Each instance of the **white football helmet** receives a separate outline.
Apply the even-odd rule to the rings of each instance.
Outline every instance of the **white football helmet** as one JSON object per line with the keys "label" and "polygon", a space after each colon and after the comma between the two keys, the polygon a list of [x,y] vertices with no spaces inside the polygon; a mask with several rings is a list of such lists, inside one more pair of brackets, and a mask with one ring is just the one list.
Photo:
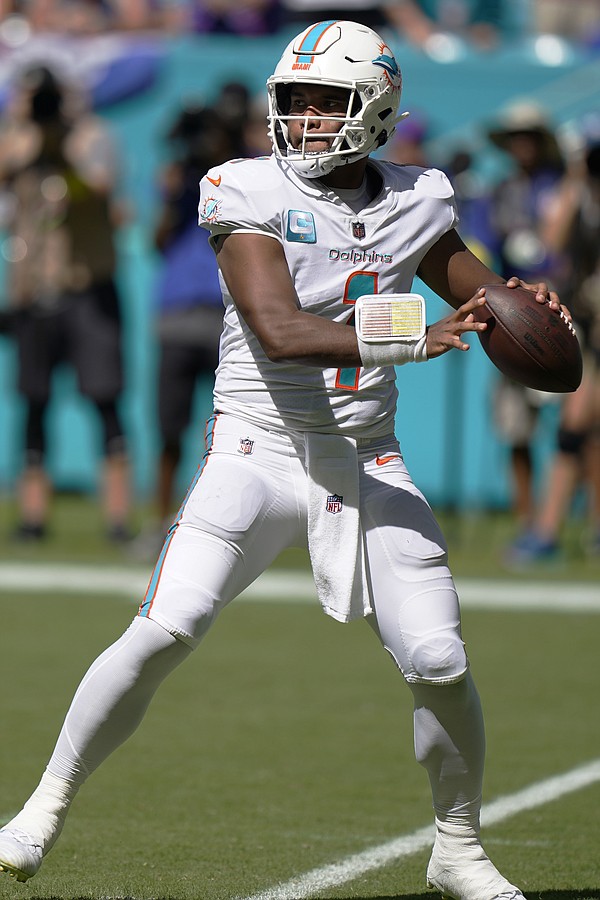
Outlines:
{"label": "white football helmet", "polygon": [[[318,23],[307,28],[288,44],[272,76],[267,81],[270,134],[276,156],[287,159],[300,175],[307,178],[317,178],[326,175],[336,167],[357,161],[385,143],[394,132],[396,123],[405,116],[398,116],[402,84],[401,72],[391,50],[376,32],[355,22],[330,20]],[[290,145],[287,122],[293,117],[289,115],[290,87],[298,83],[326,85],[349,90],[347,110],[340,129],[326,152],[310,152],[304,139],[299,150]],[[307,119],[329,118],[310,115]]]}

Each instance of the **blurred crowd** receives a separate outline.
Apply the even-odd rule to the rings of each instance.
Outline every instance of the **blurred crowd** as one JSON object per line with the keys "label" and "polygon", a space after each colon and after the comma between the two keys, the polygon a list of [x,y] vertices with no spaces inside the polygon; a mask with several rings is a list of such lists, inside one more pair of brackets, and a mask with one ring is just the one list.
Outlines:
{"label": "blurred crowd", "polygon": [[[498,442],[505,448],[515,537],[502,556],[505,566],[516,569],[559,560],[563,556],[565,527],[576,508],[583,513],[584,526],[583,552],[600,557],[600,108],[560,127],[554,126],[550,111],[526,97],[509,103],[495,121],[481,127],[488,147],[497,148],[507,165],[505,174],[489,184],[481,177],[471,145],[455,147],[449,157],[432,161],[445,170],[453,184],[460,216],[459,232],[473,252],[506,278],[515,275],[530,283],[546,281],[572,313],[584,358],[584,373],[581,387],[572,394],[553,394],[526,388],[495,372],[492,384],[491,421]],[[428,155],[430,125],[424,116],[412,114],[399,128],[385,157],[399,163],[425,165],[432,162]],[[552,450],[549,464],[541,463],[537,450],[544,431],[550,432]]]}
{"label": "blurred crowd", "polygon": [[111,31],[177,34],[229,34],[249,36],[269,35],[296,24],[331,18],[351,18],[377,29],[390,28],[407,41],[426,49],[441,34],[456,35],[481,48],[489,48],[508,35],[519,31],[536,34],[555,34],[586,45],[595,45],[600,39],[600,0],[577,0],[567,3],[562,0],[396,0],[387,4],[366,0],[331,0],[327,4],[314,0],[29,0],[25,3],[0,0],[0,41],[22,40],[27,32],[38,34],[52,32],[75,35],[92,35]]}
{"label": "blurred crowd", "polygon": [[[17,488],[17,515],[12,536],[19,540],[40,541],[47,536],[53,489],[48,473],[48,412],[55,368],[66,362],[74,369],[78,391],[93,408],[99,424],[102,475],[100,487],[108,540],[133,547],[139,558],[153,558],[171,521],[179,496],[178,472],[199,386],[209,398],[217,358],[222,312],[216,265],[204,230],[197,228],[198,182],[208,169],[229,158],[271,153],[265,106],[240,82],[225,83],[211,106],[193,101],[176,110],[162,140],[168,161],[155,176],[157,216],[150,229],[159,272],[153,291],[153,333],[158,359],[153,412],[161,441],[151,520],[136,536],[132,527],[131,470],[126,430],[120,414],[126,367],[122,355],[122,305],[118,284],[117,231],[136,214],[122,197],[120,152],[105,120],[90,111],[82,94],[51,67],[37,64],[20,71],[0,122],[0,182],[6,267],[5,304],[0,313],[0,331],[15,343],[17,364],[16,388],[24,401],[23,465]],[[380,156],[397,164],[443,167],[456,189],[463,240],[487,263],[506,276],[517,274],[528,282],[547,281],[571,309],[584,352],[584,380],[573,395],[555,396],[525,389],[498,376],[493,385],[493,428],[506,449],[516,536],[506,553],[506,565],[520,566],[560,555],[563,527],[577,501],[588,516],[587,550],[600,555],[600,110],[558,130],[549,111],[525,98],[506,107],[496,121],[481,124],[481,146],[502,156],[504,174],[493,184],[480,178],[473,143],[431,156],[432,127],[428,117],[413,109]],[[419,2],[405,0],[385,5],[364,3],[322,7],[307,0],[185,3],[116,0],[96,3],[32,0],[28,4],[0,2],[3,22],[21,17],[32,30],[91,34],[112,29],[267,34],[291,22],[343,16],[359,19],[378,29],[384,22],[421,47],[440,29],[454,30],[484,48],[497,41],[505,4],[499,0]],[[600,19],[600,0],[577,0],[564,16],[565,3],[540,0],[527,5],[540,30],[557,30],[575,39],[590,38]],[[548,406],[554,414],[554,455],[548,470],[536,471],[535,445]]]}

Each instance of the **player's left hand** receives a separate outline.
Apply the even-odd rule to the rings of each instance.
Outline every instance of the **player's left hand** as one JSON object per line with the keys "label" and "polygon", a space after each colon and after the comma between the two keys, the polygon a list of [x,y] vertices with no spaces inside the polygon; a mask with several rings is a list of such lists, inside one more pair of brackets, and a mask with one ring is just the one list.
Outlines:
{"label": "player's left hand", "polygon": [[544,281],[536,284],[528,283],[513,275],[507,282],[507,287],[522,287],[528,290],[535,292],[537,302],[542,303],[548,302],[551,308],[557,312],[562,313],[569,323],[573,320],[569,309],[561,303],[557,293],[549,290],[548,286]]}

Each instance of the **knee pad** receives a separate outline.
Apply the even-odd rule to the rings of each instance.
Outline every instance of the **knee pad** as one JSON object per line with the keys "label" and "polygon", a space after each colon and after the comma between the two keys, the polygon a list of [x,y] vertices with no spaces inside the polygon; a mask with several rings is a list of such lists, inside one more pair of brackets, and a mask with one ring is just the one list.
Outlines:
{"label": "knee pad", "polygon": [[437,588],[430,586],[428,590],[414,594],[396,610],[396,614],[390,615],[390,609],[378,612],[378,630],[384,647],[392,657],[408,684],[450,684],[463,680],[468,668],[468,660],[461,634],[459,609],[455,591],[449,586],[439,584]]}
{"label": "knee pad", "polygon": [[579,456],[586,438],[586,433],[582,432],[577,432],[561,427],[558,431],[557,441],[560,452],[568,455]]}
{"label": "knee pad", "polygon": [[426,635],[416,641],[410,650],[410,656],[413,668],[413,672],[404,676],[409,683],[441,684],[450,684],[464,679],[468,666],[467,657],[463,641],[455,631],[445,631]]}

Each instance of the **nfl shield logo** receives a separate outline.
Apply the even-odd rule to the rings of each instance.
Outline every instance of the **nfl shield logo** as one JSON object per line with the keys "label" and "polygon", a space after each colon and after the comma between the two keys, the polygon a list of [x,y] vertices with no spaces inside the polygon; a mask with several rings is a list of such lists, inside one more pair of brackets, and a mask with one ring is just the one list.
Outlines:
{"label": "nfl shield logo", "polygon": [[357,221],[352,223],[352,231],[354,238],[361,240],[365,237],[366,232],[364,222]]}
{"label": "nfl shield logo", "polygon": [[254,441],[247,437],[245,438],[240,438],[238,452],[245,455],[250,455],[253,451]]}
{"label": "nfl shield logo", "polygon": [[335,514],[341,512],[343,507],[343,496],[335,494],[327,496],[326,507],[326,511],[330,513]]}

